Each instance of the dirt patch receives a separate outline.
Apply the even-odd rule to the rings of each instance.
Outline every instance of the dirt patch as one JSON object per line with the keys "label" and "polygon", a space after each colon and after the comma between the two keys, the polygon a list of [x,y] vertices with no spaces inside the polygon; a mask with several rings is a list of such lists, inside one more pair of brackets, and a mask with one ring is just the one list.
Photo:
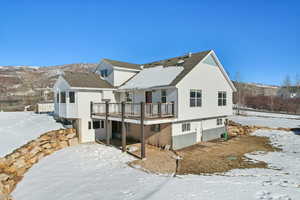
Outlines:
{"label": "dirt patch", "polygon": [[[204,174],[221,173],[229,171],[233,169],[258,168],[266,168],[268,167],[267,163],[259,161],[254,162],[245,157],[245,154],[257,151],[269,152],[278,151],[281,149],[273,147],[267,137],[249,136],[245,136],[235,137],[227,141],[220,141],[202,142],[187,148],[173,152],[174,151],[167,151],[147,144],[146,153],[146,159],[142,160],[136,160],[128,164],[136,168],[140,168],[146,171],[155,173],[174,174]],[[139,149],[132,153],[139,155],[140,151]],[[182,158],[176,162],[176,157],[180,157]]]}
{"label": "dirt patch", "polygon": [[[146,159],[140,160],[136,160],[130,163],[129,162],[129,166],[136,168],[140,168],[146,171],[154,173],[167,174],[174,174],[176,171],[176,161],[175,157],[176,157],[175,153],[171,151],[164,150],[160,148],[149,145],[147,145],[146,148]],[[133,152],[134,154],[139,155],[140,155],[140,149],[137,149],[139,150]]]}
{"label": "dirt patch", "polygon": [[230,170],[240,168],[240,169],[249,168],[267,168],[267,163],[263,162],[253,162],[248,159],[244,156],[245,154],[257,151],[271,152],[280,150],[280,149],[273,147],[267,137],[249,136],[240,136],[227,141],[220,141],[208,142],[200,143],[190,147],[177,151],[177,154],[183,159],[179,161],[178,166],[177,174],[192,174],[215,173],[219,173],[226,172]]}

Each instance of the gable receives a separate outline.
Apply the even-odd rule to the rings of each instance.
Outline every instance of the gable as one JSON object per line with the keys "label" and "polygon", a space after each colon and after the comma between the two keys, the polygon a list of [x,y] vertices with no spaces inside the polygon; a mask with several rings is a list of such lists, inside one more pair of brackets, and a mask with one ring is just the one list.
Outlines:
{"label": "gable", "polygon": [[[203,86],[210,84],[219,84],[220,86],[226,84],[235,93],[236,89],[229,77],[216,55],[212,50],[211,52],[198,63],[182,80],[183,81],[189,79],[188,81],[192,81],[194,82],[199,81],[200,78],[205,80],[207,81],[200,81],[202,86],[205,85]],[[180,83],[177,84],[180,85]]]}
{"label": "gable", "polygon": [[218,65],[212,55],[211,54],[207,56],[203,61],[203,63],[210,65],[215,66],[217,67]]}

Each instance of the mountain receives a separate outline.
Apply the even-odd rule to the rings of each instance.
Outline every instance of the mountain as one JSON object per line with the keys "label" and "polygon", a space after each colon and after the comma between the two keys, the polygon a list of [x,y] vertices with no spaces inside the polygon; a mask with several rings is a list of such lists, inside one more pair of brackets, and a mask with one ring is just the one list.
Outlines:
{"label": "mountain", "polygon": [[24,105],[31,105],[37,102],[42,101],[47,101],[53,98],[51,90],[59,74],[64,71],[85,72],[90,72],[95,71],[98,64],[94,63],[77,63],[75,64],[70,64],[51,66],[0,66],[0,110],[22,110],[24,107]]}
{"label": "mountain", "polygon": [[30,95],[34,95],[39,92],[43,88],[52,88],[56,80],[58,74],[64,71],[87,72],[94,71],[98,64],[92,63],[79,63],[77,64],[71,64],[52,66],[45,67],[39,66],[0,66],[0,97],[9,96]]}

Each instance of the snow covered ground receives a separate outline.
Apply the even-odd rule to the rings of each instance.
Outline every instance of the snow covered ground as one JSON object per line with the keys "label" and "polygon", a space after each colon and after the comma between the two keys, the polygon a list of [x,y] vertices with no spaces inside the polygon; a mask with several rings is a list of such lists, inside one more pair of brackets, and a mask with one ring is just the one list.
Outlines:
{"label": "snow covered ground", "polygon": [[282,147],[284,152],[277,152],[264,154],[260,152],[254,154],[250,154],[249,158],[256,160],[267,161],[270,165],[272,169],[262,169],[234,170],[224,175],[201,176],[193,175],[177,177],[150,174],[128,167],[126,163],[134,158],[122,153],[117,149],[96,144],[88,144],[71,147],[55,153],[43,160],[32,168],[25,176],[23,180],[17,187],[13,194],[16,200],[20,199],[25,200],[37,200],[42,199],[46,200],[59,199],[63,200],[108,199],[163,199],[216,200],[220,199],[225,200],[254,200],[258,199],[287,200],[291,199],[294,200],[300,199],[300,152],[299,148],[300,142],[300,137],[291,132],[275,131],[259,131],[255,134],[263,136],[270,136],[274,144]]}
{"label": "snow covered ground", "polygon": [[[258,152],[248,155],[249,159],[269,162],[271,169],[250,169],[234,170],[222,175],[201,176],[193,175],[175,177],[164,175],[156,175],[143,172],[129,167],[126,163],[134,159],[114,148],[96,144],[84,144],[63,149],[43,159],[26,173],[24,178],[18,185],[12,195],[17,200],[49,200],[58,199],[62,200],[111,199],[133,200],[138,199],[162,199],[215,200],[257,200],[261,199],[278,200],[300,200],[300,137],[291,132],[261,130],[254,133],[260,136],[268,136],[274,145],[281,147],[284,151],[268,153]],[[14,115],[0,113],[0,141],[1,147],[9,142],[18,142],[18,138],[26,138],[31,133],[41,130],[40,124],[44,124],[44,128],[52,129],[55,125],[48,116],[22,113]],[[15,126],[13,118],[17,119],[24,124]],[[284,120],[277,118],[278,122]],[[10,130],[8,133],[4,126]],[[7,137],[11,139],[1,140]],[[2,122],[3,118],[6,123]]]}
{"label": "snow covered ground", "polygon": [[55,120],[50,116],[46,114],[36,114],[32,112],[0,112],[0,158],[11,152],[15,149],[25,144],[29,141],[36,138],[43,133],[52,130],[63,128],[61,124],[55,122]]}
{"label": "snow covered ground", "polygon": [[286,114],[274,113],[262,112],[250,111],[246,111],[242,110],[241,112],[240,110],[241,114],[244,114],[250,116],[258,116],[269,117],[278,118],[295,119],[299,119],[300,121],[300,115],[292,115]]}
{"label": "snow covered ground", "polygon": [[237,115],[229,117],[230,120],[234,121],[243,125],[249,125],[266,126],[274,128],[300,128],[300,116],[294,115],[279,114],[273,113],[268,113],[249,111],[242,111],[242,114],[249,115],[247,116]]}

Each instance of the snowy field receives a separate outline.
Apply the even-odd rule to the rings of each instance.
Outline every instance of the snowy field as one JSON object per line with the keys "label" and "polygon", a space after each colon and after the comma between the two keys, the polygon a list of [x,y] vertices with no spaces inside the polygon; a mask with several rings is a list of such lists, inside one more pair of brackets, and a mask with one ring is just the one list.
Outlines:
{"label": "snowy field", "polygon": [[32,112],[0,112],[0,158],[11,152],[15,149],[25,144],[29,141],[36,138],[43,133],[52,130],[63,128],[61,124],[55,122],[55,120],[50,116],[46,114],[36,114]]}
{"label": "snowy field", "polygon": [[249,116],[232,116],[228,118],[233,121],[234,121],[243,125],[250,125],[265,126],[275,128],[300,128],[300,116],[270,113],[257,112],[251,111],[242,111],[242,114],[245,114]]}
{"label": "snowy field", "polygon": [[260,112],[250,111],[246,111],[240,110],[241,114],[244,114],[250,116],[258,116],[269,117],[278,118],[295,119],[299,119],[300,121],[300,115],[292,115],[286,114],[274,113]]}
{"label": "snowy field", "polygon": [[[273,144],[282,148],[284,152],[274,152],[265,154],[260,152],[248,155],[249,159],[265,161],[269,163],[271,169],[252,169],[234,170],[222,175],[201,176],[193,175],[175,177],[164,175],[157,175],[145,173],[139,170],[128,167],[126,163],[134,159],[130,156],[116,149],[98,144],[83,144],[61,150],[43,159],[28,171],[13,193],[14,199],[31,200],[51,200],[55,199],[66,200],[77,200],[120,199],[124,200],[147,199],[163,199],[214,200],[257,200],[261,199],[276,200],[300,200],[300,137],[291,132],[259,130],[254,134],[269,137]],[[1,146],[9,142],[17,143],[19,138],[26,138],[33,133],[40,132],[38,128],[40,124],[44,124],[43,128],[54,129],[55,124],[48,116],[20,113],[14,116],[6,116],[2,113],[1,117],[6,121],[5,126],[11,128],[8,133],[1,123],[0,135],[6,134],[7,138],[4,143],[1,137]],[[17,119],[24,124],[16,126],[13,118]],[[279,123],[283,119],[277,119]],[[17,138],[14,134],[19,134]]]}

